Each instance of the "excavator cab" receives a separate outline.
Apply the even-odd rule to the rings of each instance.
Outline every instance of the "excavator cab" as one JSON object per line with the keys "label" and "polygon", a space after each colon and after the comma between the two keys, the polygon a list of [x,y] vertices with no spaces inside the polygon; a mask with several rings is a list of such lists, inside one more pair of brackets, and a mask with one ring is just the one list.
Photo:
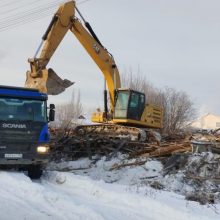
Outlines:
{"label": "excavator cab", "polygon": [[115,108],[114,115],[114,119],[123,119],[140,120],[144,110],[145,106],[145,94],[132,90],[128,89],[124,90],[122,90],[121,89],[116,91],[115,102]]}

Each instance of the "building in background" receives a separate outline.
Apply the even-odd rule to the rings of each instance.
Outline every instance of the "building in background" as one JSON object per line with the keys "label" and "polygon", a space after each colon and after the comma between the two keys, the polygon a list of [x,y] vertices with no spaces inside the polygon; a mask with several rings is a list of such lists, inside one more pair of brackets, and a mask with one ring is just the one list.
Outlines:
{"label": "building in background", "polygon": [[208,130],[212,129],[216,129],[220,128],[220,116],[209,113],[205,115],[200,118],[199,118],[195,120],[188,125],[194,129],[204,129]]}

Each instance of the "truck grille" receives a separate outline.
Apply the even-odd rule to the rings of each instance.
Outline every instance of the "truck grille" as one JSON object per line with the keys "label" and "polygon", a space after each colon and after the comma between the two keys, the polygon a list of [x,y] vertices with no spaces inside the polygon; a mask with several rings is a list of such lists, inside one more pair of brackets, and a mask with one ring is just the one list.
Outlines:
{"label": "truck grille", "polygon": [[0,153],[12,153],[23,152],[27,152],[31,150],[31,144],[25,143],[8,143],[6,144],[0,143]]}
{"label": "truck grille", "polygon": [[6,131],[0,131],[0,143],[3,142],[10,142],[14,143],[20,141],[24,141],[24,140],[28,142],[31,141],[31,142],[36,141],[37,141],[39,134],[38,136],[38,132],[30,131],[18,131],[8,130]]}
{"label": "truck grille", "polygon": [[[39,141],[38,142],[40,134],[40,133],[45,123],[41,122],[38,122],[22,123],[23,127],[7,128],[2,125],[5,123],[0,120],[0,154],[11,153],[35,152],[35,149]],[[13,123],[21,125],[20,124],[16,122]]]}

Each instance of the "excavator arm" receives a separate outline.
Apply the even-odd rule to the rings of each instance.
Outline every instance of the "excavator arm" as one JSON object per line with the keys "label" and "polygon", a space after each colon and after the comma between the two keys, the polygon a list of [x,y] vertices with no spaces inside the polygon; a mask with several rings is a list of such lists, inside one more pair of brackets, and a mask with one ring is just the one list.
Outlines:
{"label": "excavator arm", "polygon": [[115,100],[114,101],[115,95],[114,97],[115,90],[121,87],[121,83],[119,73],[113,57],[94,37],[90,34],[77,18],[73,19],[73,24],[71,28],[72,33],[74,34],[83,46],[94,61],[98,66],[102,72],[107,83],[109,93],[110,97],[111,108],[113,111]]}
{"label": "excavator arm", "polygon": [[[43,47],[40,54],[39,58],[35,57],[29,60],[31,70],[27,72],[27,74],[25,86],[31,88],[35,88],[50,95],[56,95],[64,91],[68,87],[74,84],[68,80],[63,80],[51,69],[45,68],[59,45],[68,31],[69,30],[73,33],[80,42],[91,57],[98,66],[103,74],[107,84],[110,98],[111,107],[111,111],[115,110],[114,109],[115,97],[115,90],[121,86],[120,78],[118,70],[113,57],[103,46],[93,31],[91,27],[88,22],[86,22],[75,5],[75,1],[70,1],[60,6],[53,18],[47,30],[42,38],[42,42],[41,44]],[[76,10],[82,18],[84,25],[82,23],[75,15]],[[36,56],[40,49],[39,47]]]}
{"label": "excavator arm", "polygon": [[[74,6],[73,2],[68,2],[68,3],[61,5],[55,14],[45,33],[42,38],[42,41],[34,57],[28,60],[30,64],[30,71],[27,71],[26,75],[26,79],[25,86],[29,88],[36,88],[40,91],[46,93],[50,95],[55,95],[59,94],[64,91],[68,87],[74,84],[68,80],[62,80],[51,68],[47,69],[46,67],[52,56],[67,32],[70,28],[72,24],[71,20],[74,15]],[[38,53],[41,48],[43,45],[39,58],[36,57]]]}

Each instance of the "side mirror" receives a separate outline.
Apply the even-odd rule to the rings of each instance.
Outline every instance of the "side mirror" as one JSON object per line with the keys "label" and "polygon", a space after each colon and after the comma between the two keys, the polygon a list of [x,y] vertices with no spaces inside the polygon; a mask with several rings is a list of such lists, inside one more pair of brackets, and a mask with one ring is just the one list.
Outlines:
{"label": "side mirror", "polygon": [[51,109],[55,109],[55,105],[54,104],[50,104],[49,108]]}
{"label": "side mirror", "polygon": [[55,119],[55,112],[54,108],[55,110],[55,105],[54,104],[50,104],[49,109],[50,109],[49,112],[49,121],[54,121]]}

